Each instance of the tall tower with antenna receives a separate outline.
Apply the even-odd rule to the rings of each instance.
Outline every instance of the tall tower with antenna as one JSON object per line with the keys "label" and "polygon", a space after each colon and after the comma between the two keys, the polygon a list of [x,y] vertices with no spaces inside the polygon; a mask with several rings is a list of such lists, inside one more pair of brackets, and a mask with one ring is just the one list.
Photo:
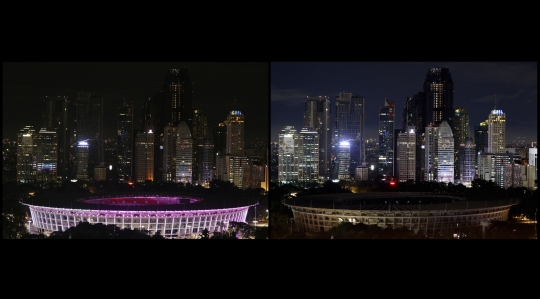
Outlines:
{"label": "tall tower with antenna", "polygon": [[[226,136],[226,154],[244,154],[244,116],[241,111],[234,110],[234,106],[233,104],[233,109],[227,117],[226,124],[227,131]],[[237,101],[235,97],[234,103]]]}
{"label": "tall tower with antenna", "polygon": [[505,153],[506,141],[505,135],[506,121],[506,115],[502,111],[497,109],[497,101],[495,95],[495,106],[488,117],[488,153]]}

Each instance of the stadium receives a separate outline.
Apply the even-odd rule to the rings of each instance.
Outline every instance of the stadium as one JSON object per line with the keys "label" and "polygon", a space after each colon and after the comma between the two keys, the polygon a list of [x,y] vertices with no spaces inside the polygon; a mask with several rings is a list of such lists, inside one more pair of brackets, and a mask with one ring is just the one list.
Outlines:
{"label": "stadium", "polygon": [[493,220],[506,221],[511,207],[519,203],[516,199],[486,200],[467,200],[463,197],[458,195],[444,195],[437,193],[400,192],[368,192],[364,193],[327,194],[304,196],[285,200],[284,204],[291,209],[297,227],[304,232],[316,232],[327,231],[343,222],[360,223],[394,229],[406,229],[428,236],[433,236],[437,234],[445,234],[457,232],[459,228],[485,225]]}
{"label": "stadium", "polygon": [[[80,222],[99,223],[106,225],[113,224],[122,229],[127,228],[134,230],[148,230],[151,235],[155,234],[159,231],[162,236],[169,239],[194,237],[206,229],[210,232],[227,230],[230,222],[245,222],[249,208],[258,204],[255,200],[243,198],[225,199],[207,195],[189,196],[152,195],[148,194],[140,195],[106,196],[91,197],[83,197],[72,195],[57,196],[33,200],[31,203],[22,203],[29,207],[31,219],[31,229],[47,235],[55,231],[63,231],[75,226]],[[32,202],[40,201],[39,205]]]}

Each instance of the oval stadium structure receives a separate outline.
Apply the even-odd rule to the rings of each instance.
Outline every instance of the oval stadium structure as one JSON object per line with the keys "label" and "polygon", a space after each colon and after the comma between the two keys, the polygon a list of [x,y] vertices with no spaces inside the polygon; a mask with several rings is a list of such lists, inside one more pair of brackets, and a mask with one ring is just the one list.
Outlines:
{"label": "oval stadium structure", "polygon": [[347,193],[314,195],[288,199],[283,203],[292,210],[294,218],[297,227],[306,232],[314,232],[327,231],[343,222],[360,223],[394,229],[407,229],[428,236],[453,232],[461,227],[479,226],[492,220],[506,221],[511,207],[519,203],[514,199],[508,199],[485,201],[468,200],[458,195],[444,195],[436,193],[401,192],[369,192],[367,193]]}
{"label": "oval stadium structure", "polygon": [[[47,235],[55,231],[63,231],[75,226],[80,222],[101,223],[106,225],[113,224],[123,229],[146,230],[152,235],[159,231],[162,236],[169,239],[178,238],[189,238],[202,233],[205,228],[210,232],[226,230],[231,222],[245,222],[249,208],[259,203],[241,198],[227,200],[203,196],[138,195],[114,196],[99,196],[76,198],[79,196],[68,195],[35,200],[31,203],[25,203],[30,209],[32,228]],[[39,201],[40,205],[34,204]]]}

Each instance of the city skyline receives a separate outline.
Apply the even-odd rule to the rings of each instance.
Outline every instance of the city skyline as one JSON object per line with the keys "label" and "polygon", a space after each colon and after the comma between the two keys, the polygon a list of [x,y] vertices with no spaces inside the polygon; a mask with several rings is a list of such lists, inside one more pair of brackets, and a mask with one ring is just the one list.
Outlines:
{"label": "city skyline", "polygon": [[386,99],[394,102],[396,129],[401,129],[401,120],[405,103],[408,96],[413,96],[422,90],[422,85],[430,68],[448,67],[454,84],[454,109],[465,108],[470,116],[470,135],[474,135],[474,127],[486,120],[493,109],[501,110],[507,115],[506,142],[510,143],[517,138],[526,142],[537,141],[537,62],[271,62],[270,68],[271,78],[271,132],[270,141],[277,141],[280,130],[286,126],[293,126],[299,131],[302,127],[304,102],[308,97],[327,96],[331,102],[332,121],[335,126],[335,98],[342,92],[349,92],[365,98],[365,140],[373,138],[378,141],[379,111]]}
{"label": "city skyline", "polygon": [[104,139],[116,138],[118,107],[123,106],[123,98],[134,101],[135,129],[140,127],[138,120],[142,112],[144,101],[158,93],[168,70],[175,68],[188,68],[193,84],[193,108],[199,110],[208,117],[208,122],[210,129],[226,120],[230,111],[240,111],[245,115],[246,129],[246,142],[252,141],[256,138],[268,139],[268,62],[263,62],[3,62],[3,137],[15,141],[18,132],[24,127],[29,125],[38,131],[43,125],[44,98],[48,97],[67,96],[74,99],[79,92],[87,92],[104,99]]}

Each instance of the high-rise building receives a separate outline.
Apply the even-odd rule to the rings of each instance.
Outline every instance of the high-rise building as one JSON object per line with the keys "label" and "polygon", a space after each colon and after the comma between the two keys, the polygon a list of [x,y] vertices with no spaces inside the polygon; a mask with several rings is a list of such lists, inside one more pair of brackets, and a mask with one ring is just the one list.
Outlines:
{"label": "high-rise building", "polygon": [[331,109],[329,97],[325,96],[319,96],[315,97],[309,97],[305,100],[304,119],[303,127],[308,128],[314,127],[319,135],[319,175],[325,179],[329,179],[331,175],[331,141],[332,137],[331,122]]}
{"label": "high-rise building", "polygon": [[488,153],[505,153],[506,141],[505,135],[505,130],[506,126],[505,123],[506,119],[506,115],[501,110],[497,110],[493,109],[488,117],[488,142],[487,149]]}
{"label": "high-rise building", "polygon": [[528,164],[534,166],[534,179],[537,180],[537,149],[536,147],[532,148],[532,147],[528,149]]}
{"label": "high-rise building", "polygon": [[523,185],[521,171],[520,157],[518,154],[515,158],[518,160],[514,160],[509,163],[504,164],[504,183],[503,188],[506,189],[511,188],[522,187]]}
{"label": "high-rise building", "polygon": [[226,138],[226,150],[227,154],[240,155],[244,154],[244,115],[239,111],[231,111],[227,117],[226,124],[227,131]]}
{"label": "high-rise building", "polygon": [[152,127],[148,127],[146,130],[138,133],[137,134],[135,145],[135,153],[136,161],[135,168],[135,175],[136,181],[142,183],[147,180],[154,181],[154,130]]}
{"label": "high-rise building", "polygon": [[384,106],[380,108],[379,117],[379,149],[378,174],[383,176],[383,179],[389,178],[394,176],[394,137],[395,109],[393,101],[384,98]]}
{"label": "high-rise building", "polygon": [[262,184],[264,183],[266,178],[265,174],[266,166],[264,165],[259,165],[247,164],[243,166],[243,178],[242,189],[244,190],[249,189],[253,189],[262,188]]}
{"label": "high-rise building", "polygon": [[465,138],[465,142],[460,144],[459,159],[460,166],[459,169],[460,173],[459,174],[459,182],[467,187],[471,187],[471,183],[475,178],[475,173],[476,155],[475,148],[476,146],[473,139],[470,137]]}
{"label": "high-rise building", "polygon": [[214,168],[215,167],[214,160],[214,146],[210,137],[206,137],[202,142],[199,142],[198,147],[198,173],[199,175],[198,184],[204,187],[209,188],[211,182],[213,178]]}
{"label": "high-rise building", "polygon": [[368,180],[374,180],[378,175],[378,169],[379,147],[379,142],[378,138],[372,138],[366,140],[365,144],[366,162],[366,166],[368,169]]}
{"label": "high-rise building", "polygon": [[319,180],[319,133],[313,128],[302,128],[298,136],[298,144],[296,157],[298,157],[298,182],[311,182]]}
{"label": "high-rise building", "polygon": [[176,182],[179,183],[188,184],[186,183],[192,184],[193,154],[193,141],[192,136],[187,123],[183,121],[181,121],[178,126],[176,141]]}
{"label": "high-rise building", "polygon": [[280,145],[279,147],[279,142],[273,141],[270,145],[270,163],[269,161],[270,167],[270,179],[273,183],[274,182],[278,181],[278,175],[279,163],[278,165],[279,157],[279,151]]}
{"label": "high-rise building", "polygon": [[[227,129],[226,122],[222,122],[218,124],[219,125],[213,127],[213,136],[214,150],[214,154],[225,154],[226,152],[227,136]],[[215,163],[215,159],[214,157],[214,161]]]}
{"label": "high-rise building", "polygon": [[55,131],[58,137],[57,148],[57,173],[60,179],[63,180],[68,179],[68,177],[72,177],[72,171],[74,160],[72,151],[70,155],[71,145],[71,136],[73,136],[75,123],[75,119],[73,102],[68,100],[68,97],[63,96],[53,97],[48,97],[46,96],[44,101],[45,105],[43,119],[43,126],[49,131]]}
{"label": "high-rise building", "polygon": [[57,153],[58,147],[58,135],[55,130],[48,131],[46,128],[42,128],[37,135],[35,151],[36,165],[36,181],[49,182],[55,181],[58,179],[57,174],[57,161],[58,157]]}
{"label": "high-rise building", "polygon": [[521,169],[521,175],[522,183],[524,187],[530,190],[535,190],[535,165],[525,164],[527,165],[520,165]]}
{"label": "high-rise building", "polygon": [[433,122],[436,126],[446,120],[452,131],[454,130],[454,123],[453,119],[454,115],[454,87],[453,82],[449,68],[445,67],[446,68],[430,68],[424,81],[423,86],[423,92],[432,93],[433,100],[432,105],[432,116],[429,122]]}
{"label": "high-rise building", "polygon": [[12,181],[17,181],[17,141],[15,140],[3,139],[3,148],[2,152],[3,156],[3,174],[2,178],[4,183]]}
{"label": "high-rise building", "polygon": [[193,150],[192,177],[193,183],[197,184],[201,179],[199,169],[201,168],[199,164],[202,158],[201,154],[199,145],[203,143],[205,138],[207,138],[208,134],[208,129],[207,116],[202,113],[202,110],[194,110],[193,115],[193,130],[192,134],[193,144]]}
{"label": "high-rise building", "polygon": [[293,126],[285,126],[281,131],[279,135],[278,169],[278,181],[283,184],[294,182],[298,181],[298,156],[296,152],[298,145],[297,143],[298,139],[296,128],[295,130]]}
{"label": "high-rise building", "polygon": [[430,125],[438,128],[442,121],[447,121],[452,131],[454,126],[454,109],[453,105],[454,91],[454,87],[452,78],[448,68],[430,68],[423,83],[423,90],[407,100],[404,113],[411,116],[412,120],[406,119],[407,124],[414,122],[417,139],[416,159],[417,163],[416,176],[418,181],[427,180],[431,179],[425,176],[430,172],[425,169],[424,156],[425,153],[421,147],[426,144],[427,132],[424,130]]}
{"label": "high-rise building", "polygon": [[515,165],[520,164],[521,156],[511,153],[481,153],[479,156],[478,168],[479,178],[488,181],[492,181],[502,188],[506,188],[513,184],[516,186],[521,178],[521,173],[516,173],[519,171]]}
{"label": "high-rise building", "polygon": [[133,176],[133,146],[134,142],[133,138],[134,130],[134,120],[133,101],[124,99],[122,107],[118,107],[117,128],[117,166],[118,182],[126,182],[131,180]]}
{"label": "high-rise building", "polygon": [[481,122],[479,125],[474,127],[475,152],[476,158],[475,165],[476,173],[476,177],[479,177],[478,170],[479,154],[487,152],[488,140],[488,120],[484,121],[486,122]]}
{"label": "high-rise building", "polygon": [[402,132],[398,134],[397,143],[397,151],[396,168],[397,180],[400,182],[405,182],[411,180],[415,180],[416,176],[415,172],[416,170],[415,162],[416,156],[416,135],[415,131],[414,126],[409,126]]}
{"label": "high-rise building", "polygon": [[144,106],[142,117],[142,130],[144,131],[148,127],[153,127],[154,145],[154,179],[159,182],[168,176],[164,171],[164,131],[166,126],[176,126],[182,121],[186,122],[191,133],[193,129],[193,106],[192,108],[193,87],[187,67],[179,69],[171,69],[167,70],[164,80],[162,81],[161,90],[151,98],[147,99]]}
{"label": "high-rise building", "polygon": [[[80,178],[86,177],[87,178],[93,177],[94,167],[102,164],[103,162],[103,104],[104,99],[100,97],[95,97],[90,94],[92,93],[80,92],[74,102],[75,108],[75,115],[76,121],[74,139],[72,139],[72,144],[79,144],[82,140],[87,144],[79,148],[85,152],[76,154],[77,160],[77,177]],[[79,160],[83,158],[88,160],[86,161]],[[80,171],[86,171],[85,175]]]}
{"label": "high-rise building", "polygon": [[243,189],[244,174],[244,170],[245,166],[250,165],[248,157],[245,155],[237,155],[226,154],[222,155],[218,155],[216,161],[217,159],[216,171],[218,174],[218,180],[228,181],[234,184],[237,188]]}
{"label": "high-rise building", "polygon": [[436,146],[436,158],[435,169],[436,175],[435,177],[438,182],[450,183],[454,183],[454,139],[450,125],[444,120],[443,120],[438,128],[438,132]]}
{"label": "high-rise building", "polygon": [[404,131],[408,129],[408,127],[413,126],[413,128],[416,124],[417,113],[416,112],[416,108],[414,104],[414,97],[412,96],[408,96],[405,104],[402,119],[402,128],[401,126],[402,131]]}
{"label": "high-rise building", "polygon": [[99,165],[101,166],[96,166],[94,170],[94,180],[97,182],[106,180],[106,167],[103,165]]}
{"label": "high-rise building", "polygon": [[465,108],[456,108],[454,111],[454,126],[453,130],[454,142],[454,160],[455,174],[454,181],[460,180],[461,173],[460,169],[461,165],[460,160],[460,145],[466,143],[466,138],[470,136],[468,131],[469,127],[469,116],[467,113]]}
{"label": "high-rise building", "polygon": [[[364,130],[365,98],[357,95],[353,95],[352,93],[341,92],[336,98],[336,121],[334,137],[334,143],[338,151],[340,151],[342,141],[348,143],[349,151],[349,165],[338,165],[338,169],[344,169],[345,167],[348,169],[349,177],[355,177],[356,167],[361,165],[365,160]],[[341,159],[341,162],[345,162],[346,160]],[[340,163],[340,159],[338,159],[338,163]]]}
{"label": "high-rise building", "polygon": [[17,161],[17,182],[21,183],[25,183],[34,181],[36,177],[36,163],[35,158],[36,138],[35,131],[33,126],[26,126],[20,130],[18,134]]}
{"label": "high-rise building", "polygon": [[188,69],[184,67],[179,69],[169,69],[162,84],[160,101],[158,107],[161,106],[163,113],[160,127],[164,128],[166,124],[178,125],[181,121],[185,121],[191,133],[192,130],[193,107],[192,99],[193,95],[193,87]]}
{"label": "high-rise building", "polygon": [[163,154],[163,174],[162,181],[167,182],[176,182],[177,156],[177,145],[178,133],[179,125],[175,125],[169,124],[164,127],[163,136],[163,150],[161,151]]}
{"label": "high-rise building", "polygon": [[90,174],[89,168],[93,166],[89,166],[90,146],[88,139],[84,140],[77,141],[77,164],[76,162],[77,167],[76,178],[79,180],[83,180],[90,178],[89,172]]}
{"label": "high-rise building", "polygon": [[424,180],[428,181],[432,181],[437,178],[436,171],[437,145],[438,129],[440,128],[437,126],[430,125],[424,129],[425,135],[424,143],[421,148],[424,158],[422,161],[423,165],[422,168],[425,172],[424,176]]}
{"label": "high-rise building", "polygon": [[[351,180],[350,168],[349,166],[351,162],[351,144],[349,140],[345,140],[340,142],[338,147],[337,158],[338,170],[338,174],[337,178],[340,180]],[[356,175],[356,167],[355,169],[355,177]],[[360,166],[363,164],[359,165]]]}

